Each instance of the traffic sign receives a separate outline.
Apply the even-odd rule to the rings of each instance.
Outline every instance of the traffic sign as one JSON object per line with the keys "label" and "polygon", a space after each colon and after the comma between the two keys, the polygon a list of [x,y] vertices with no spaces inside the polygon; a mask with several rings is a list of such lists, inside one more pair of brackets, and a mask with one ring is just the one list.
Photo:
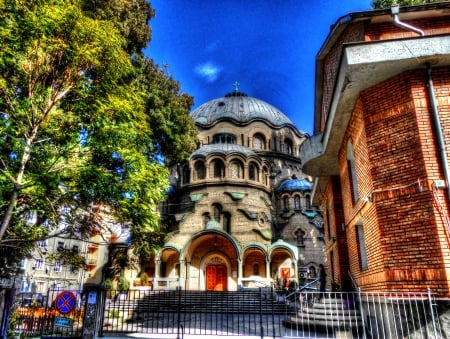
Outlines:
{"label": "traffic sign", "polygon": [[57,295],[56,300],[56,308],[60,314],[67,314],[69,313],[75,308],[76,304],[76,298],[75,294],[69,291],[62,291]]}

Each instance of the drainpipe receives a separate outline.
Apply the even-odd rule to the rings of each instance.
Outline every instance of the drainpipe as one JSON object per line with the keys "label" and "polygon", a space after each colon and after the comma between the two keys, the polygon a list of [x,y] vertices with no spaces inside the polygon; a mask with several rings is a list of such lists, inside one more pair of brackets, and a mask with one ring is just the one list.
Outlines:
{"label": "drainpipe", "polygon": [[405,23],[401,21],[400,20],[398,14],[399,16],[399,6],[393,6],[395,7],[391,7],[391,12],[393,19],[395,27],[396,26],[403,29],[407,30],[412,31],[420,35],[420,36],[424,36],[425,35],[424,31],[421,30],[415,27]]}
{"label": "drainpipe", "polygon": [[443,169],[447,187],[447,194],[450,202],[450,187],[449,183],[450,173],[448,164],[447,157],[441,123],[440,122],[439,112],[436,99],[432,77],[431,70],[432,70],[431,65],[427,62],[427,76],[428,90],[431,103],[432,107],[433,118],[437,136],[439,149],[441,156],[441,161]]}
{"label": "drainpipe", "polygon": [[[429,95],[432,107],[432,111],[434,123],[436,130],[438,142],[439,149],[441,156],[441,164],[443,168],[444,174],[445,179],[447,187],[447,195],[450,202],[450,174],[445,147],[444,139],[439,114],[434,88],[431,71],[431,66],[428,62],[426,66],[427,72],[427,82]],[[395,26],[407,30],[417,33],[421,36],[425,35],[424,31],[403,22],[398,18],[399,12],[399,6],[391,7],[391,12]]]}

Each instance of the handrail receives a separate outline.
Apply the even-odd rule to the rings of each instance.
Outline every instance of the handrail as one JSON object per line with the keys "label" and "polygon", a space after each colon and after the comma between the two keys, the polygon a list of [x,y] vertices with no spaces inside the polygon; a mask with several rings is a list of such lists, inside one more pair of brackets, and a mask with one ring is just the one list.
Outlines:
{"label": "handrail", "polygon": [[355,291],[359,291],[360,289],[350,270],[349,269],[348,274],[352,283],[352,285],[355,290]]}
{"label": "handrail", "polygon": [[305,289],[311,285],[319,281],[320,279],[320,277],[300,287],[299,287],[295,290],[289,294],[285,297],[286,299],[297,293],[298,293]]}

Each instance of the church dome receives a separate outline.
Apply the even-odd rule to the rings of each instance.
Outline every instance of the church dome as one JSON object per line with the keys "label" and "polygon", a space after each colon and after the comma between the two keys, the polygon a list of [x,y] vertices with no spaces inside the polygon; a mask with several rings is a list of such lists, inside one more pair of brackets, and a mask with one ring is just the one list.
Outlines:
{"label": "church dome", "polygon": [[305,192],[306,191],[311,191],[313,186],[311,182],[305,179],[302,179],[292,178],[281,183],[277,189],[276,188],[276,193],[282,193],[287,192],[291,193],[297,191]]}
{"label": "church dome", "polygon": [[205,126],[210,125],[219,120],[231,120],[240,123],[248,123],[255,120],[263,120],[275,126],[293,125],[292,121],[283,113],[278,109],[271,105],[261,100],[248,96],[241,92],[236,91],[226,95],[222,98],[214,99],[203,104],[191,112],[191,116],[197,124]]}

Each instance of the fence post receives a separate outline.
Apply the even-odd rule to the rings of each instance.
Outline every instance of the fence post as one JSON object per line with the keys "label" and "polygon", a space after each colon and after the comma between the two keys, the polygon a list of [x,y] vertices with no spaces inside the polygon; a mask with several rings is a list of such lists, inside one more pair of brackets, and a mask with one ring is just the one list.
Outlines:
{"label": "fence post", "polygon": [[360,308],[361,319],[362,323],[363,333],[363,338],[365,339],[366,337],[366,331],[365,318],[364,311],[363,307],[362,298],[361,288],[359,286],[357,289],[359,302]]}
{"label": "fence post", "polygon": [[[182,294],[181,296],[182,291],[180,286],[177,286],[176,290],[178,293],[178,298],[177,317],[177,339],[182,339],[184,336],[183,330],[181,322],[181,308]],[[180,334],[181,331],[181,336]]]}
{"label": "fence post", "polygon": [[433,305],[432,297],[430,288],[427,288],[428,296],[428,300],[430,308],[432,320],[434,333],[434,338],[438,338],[436,328],[436,323],[434,314]]}

